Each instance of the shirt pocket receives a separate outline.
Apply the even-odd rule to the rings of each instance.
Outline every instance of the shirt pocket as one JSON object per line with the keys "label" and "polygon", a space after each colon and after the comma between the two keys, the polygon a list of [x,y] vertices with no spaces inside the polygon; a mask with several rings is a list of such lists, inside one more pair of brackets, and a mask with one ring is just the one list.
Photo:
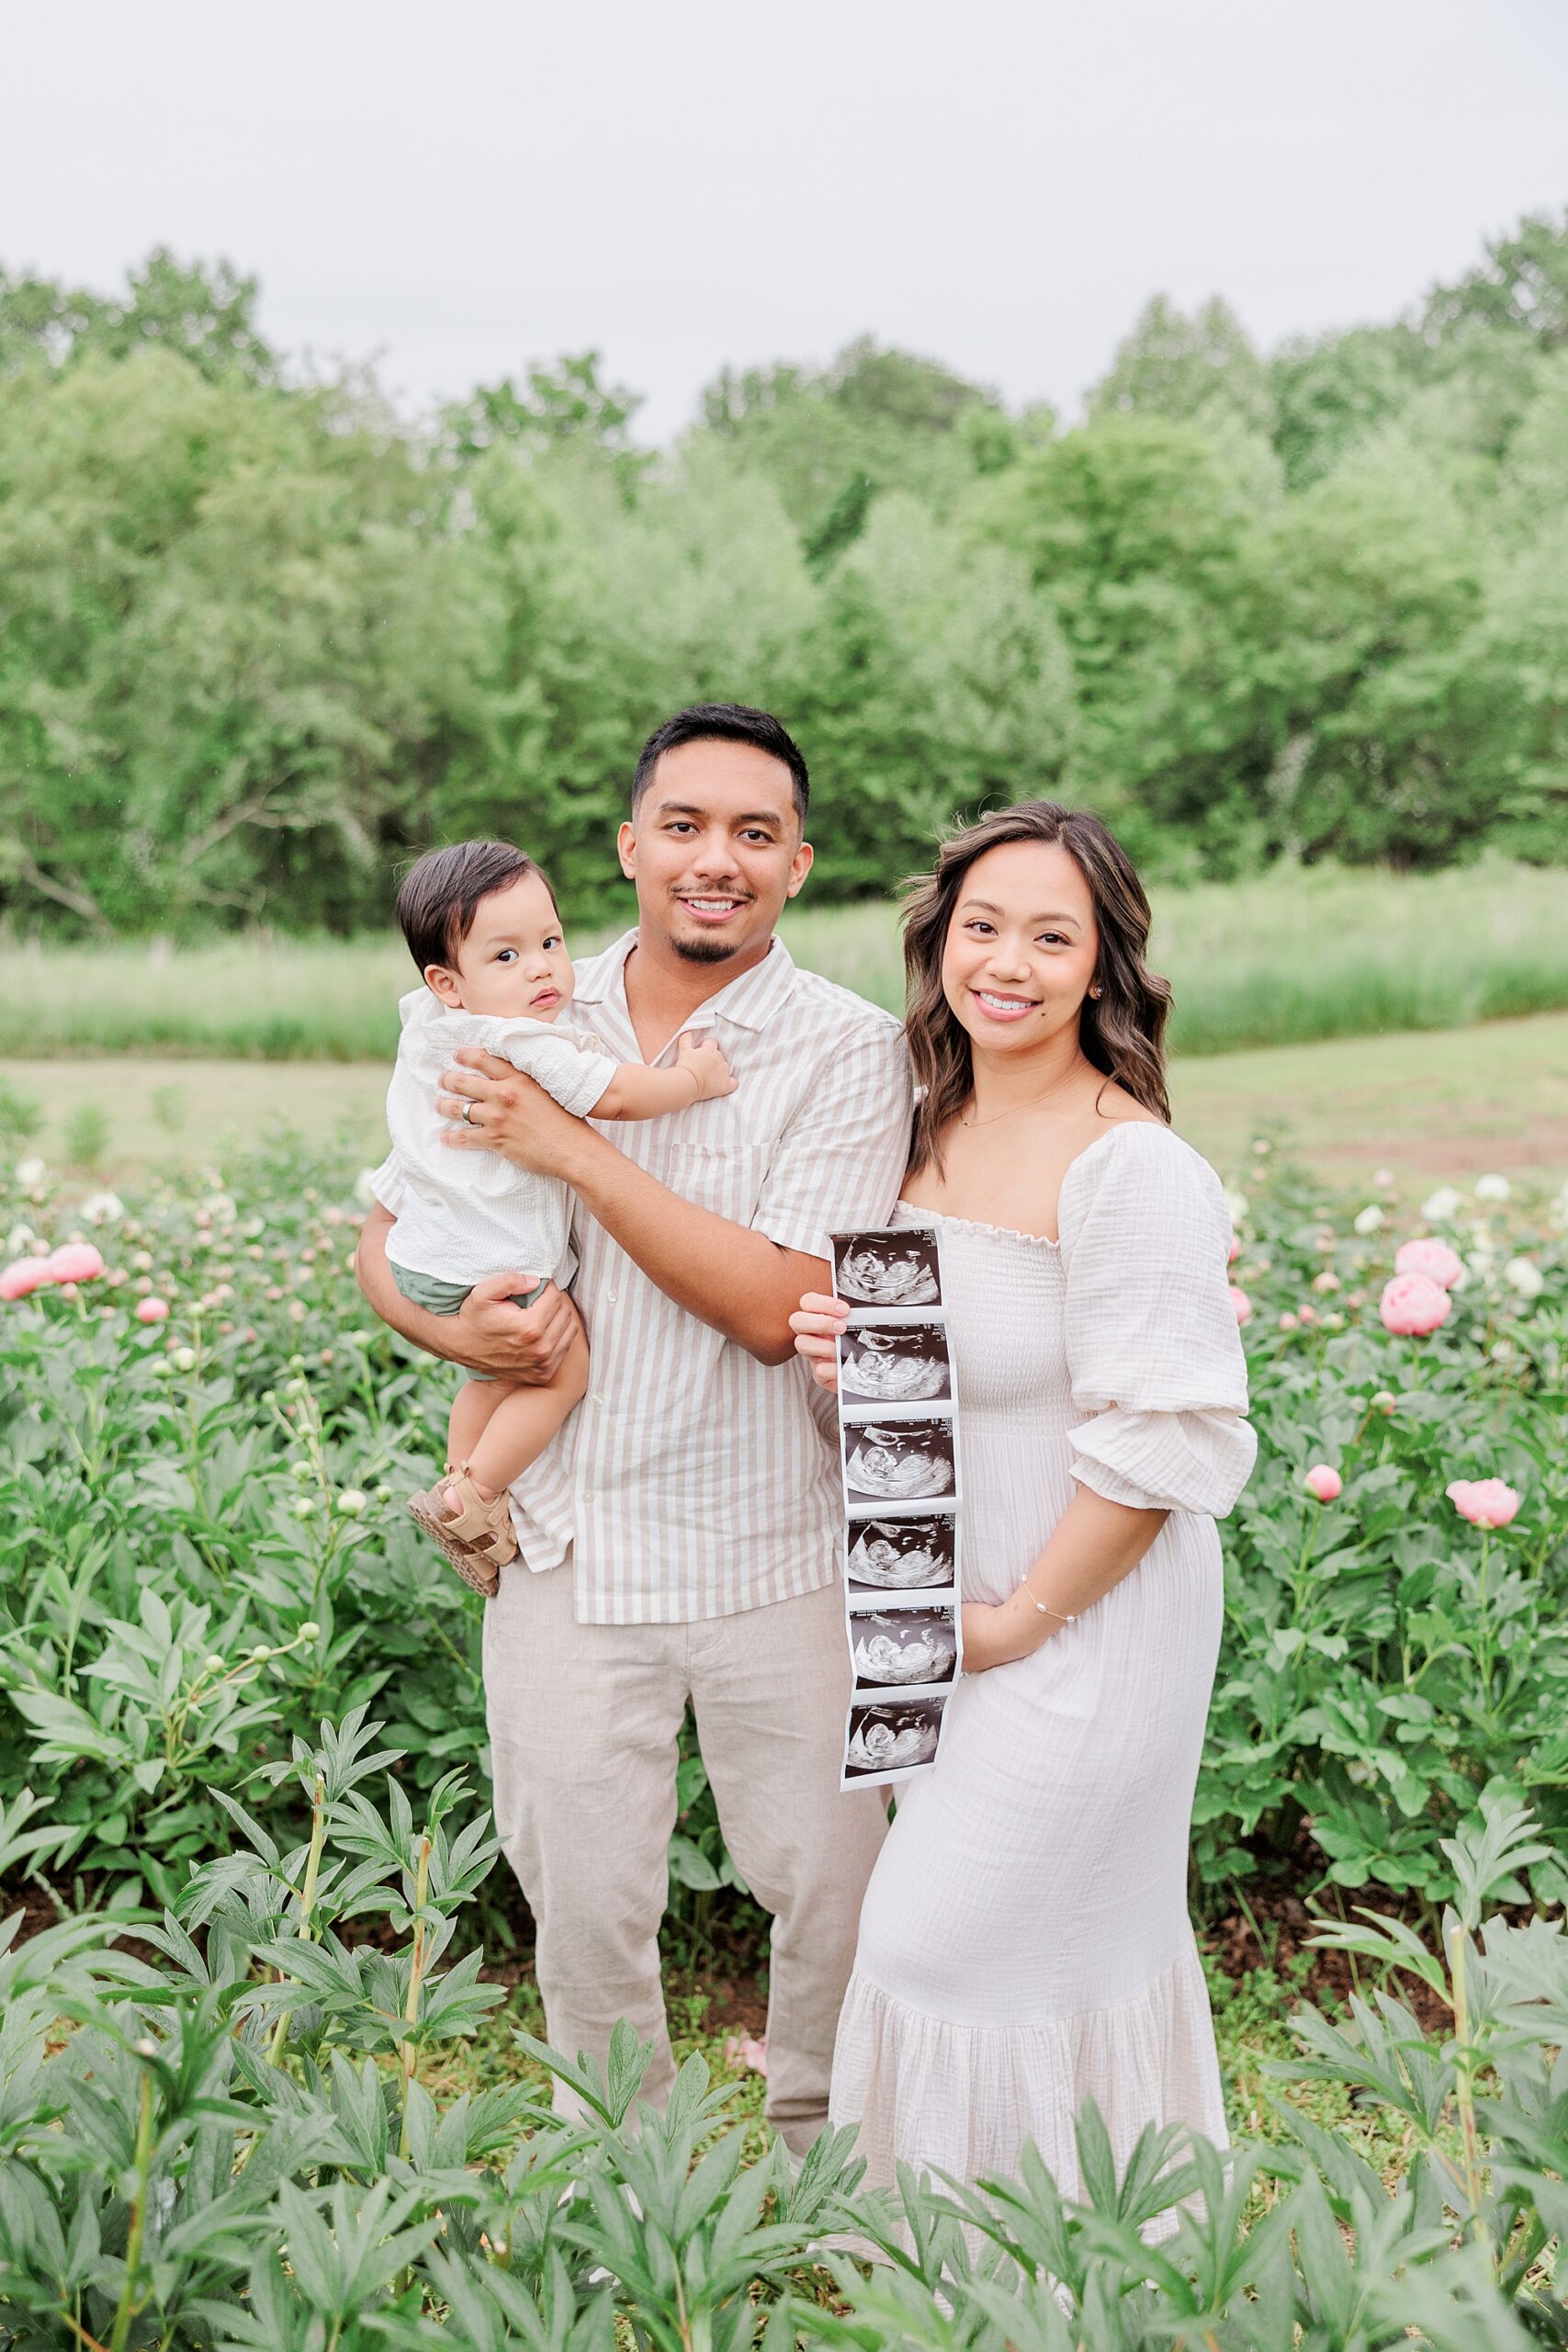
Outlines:
{"label": "shirt pocket", "polygon": [[[641,1165],[678,1197],[740,1227],[750,1227],[757,1207],[769,1164],[769,1147],[735,1136],[726,1141],[652,1141],[650,1149],[639,1156]],[[724,1108],[723,1103],[700,1108]]]}

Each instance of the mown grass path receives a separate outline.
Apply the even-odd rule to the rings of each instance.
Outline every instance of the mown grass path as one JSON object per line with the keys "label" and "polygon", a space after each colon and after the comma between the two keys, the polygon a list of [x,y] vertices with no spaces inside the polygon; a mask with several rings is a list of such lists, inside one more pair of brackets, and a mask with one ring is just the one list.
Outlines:
{"label": "mown grass path", "polygon": [[[1304,1160],[1324,1175],[1348,1181],[1382,1165],[1413,1181],[1467,1177],[1486,1169],[1559,1179],[1568,1169],[1568,1012],[1441,1031],[1413,1032],[1180,1059],[1174,1066],[1173,1094],[1178,1126],[1223,1170],[1236,1165],[1258,1129],[1288,1133]],[[203,1166],[232,1142],[254,1143],[272,1120],[285,1121],[312,1143],[344,1131],[367,1163],[382,1154],[386,1065],[373,1062],[271,1062],[119,1057],[90,1059],[0,1061],[0,1081],[42,1104],[46,1122],[33,1147],[56,1165],[68,1163],[70,1122],[85,1102],[100,1106],[107,1125],[99,1165],[109,1177],[161,1165]]]}

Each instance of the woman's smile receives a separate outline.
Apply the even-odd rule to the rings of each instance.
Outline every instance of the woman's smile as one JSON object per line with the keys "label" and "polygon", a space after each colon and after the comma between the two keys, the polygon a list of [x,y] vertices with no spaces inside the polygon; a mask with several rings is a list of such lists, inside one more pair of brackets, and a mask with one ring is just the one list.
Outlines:
{"label": "woman's smile", "polygon": [[1038,1009],[1038,1000],[976,988],[969,992],[986,1018],[998,1021],[1017,1022]]}

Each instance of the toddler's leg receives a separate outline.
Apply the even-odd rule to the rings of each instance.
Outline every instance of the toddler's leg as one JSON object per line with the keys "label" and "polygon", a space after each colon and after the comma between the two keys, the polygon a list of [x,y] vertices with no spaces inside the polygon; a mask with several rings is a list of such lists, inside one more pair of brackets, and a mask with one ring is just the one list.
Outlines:
{"label": "toddler's leg", "polygon": [[454,1450],[454,1462],[467,1458],[474,1485],[486,1501],[499,1498],[543,1451],[586,1393],[590,1365],[588,1344],[580,1326],[554,1379],[544,1386],[527,1386],[491,1383],[502,1391],[477,1440],[464,1454]]}
{"label": "toddler's leg", "polygon": [[514,1479],[536,1458],[586,1392],[590,1366],[587,1342],[580,1325],[554,1381],[544,1386],[525,1386],[500,1381],[471,1381],[458,1393],[448,1426],[452,1467],[431,1492],[411,1496],[409,1508],[417,1523],[438,1543],[457,1573],[472,1589],[491,1598],[498,1589],[500,1568],[515,1557],[518,1550],[506,1492]]}
{"label": "toddler's leg", "polygon": [[493,1379],[469,1379],[458,1389],[450,1413],[447,1445],[447,1465],[450,1470],[470,1460],[474,1451],[502,1398],[510,1393],[506,1384]]}

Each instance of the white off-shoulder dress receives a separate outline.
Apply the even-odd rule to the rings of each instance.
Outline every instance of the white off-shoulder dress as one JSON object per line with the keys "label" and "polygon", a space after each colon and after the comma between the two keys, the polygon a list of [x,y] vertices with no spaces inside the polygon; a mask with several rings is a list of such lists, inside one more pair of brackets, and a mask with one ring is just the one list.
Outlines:
{"label": "white off-shoulder dress", "polygon": [[935,1768],[903,1793],[865,1897],[854,1972],[840,2018],[832,2083],[832,2121],[857,2126],[873,2183],[890,2182],[897,2161],[971,2179],[1012,2172],[1032,2138],[1066,2194],[1079,2188],[1072,2124],[1084,2101],[1096,2101],[1122,2159],[1148,2123],[1183,2122],[1223,2144],[1226,2127],[1209,2006],[1185,1896],[1190,1813],[1223,1620],[1222,1564],[1214,1518],[1229,1510],[1251,1471],[1256,1442],[1246,1421],[1246,1366],[1225,1276],[1230,1227],[1221,1186],[1205,1161],[1165,1127],[1134,1121],[1112,1127],[1070,1165],[1060,1193],[1058,1244],[899,1204],[899,1223],[939,1225],[961,1403],[963,1577],[967,1599],[998,1602],[1017,1589],[1081,1480],[1111,1501],[1170,1512],[1149,1553],[1117,1587],[1026,1659],[960,1679]]}

